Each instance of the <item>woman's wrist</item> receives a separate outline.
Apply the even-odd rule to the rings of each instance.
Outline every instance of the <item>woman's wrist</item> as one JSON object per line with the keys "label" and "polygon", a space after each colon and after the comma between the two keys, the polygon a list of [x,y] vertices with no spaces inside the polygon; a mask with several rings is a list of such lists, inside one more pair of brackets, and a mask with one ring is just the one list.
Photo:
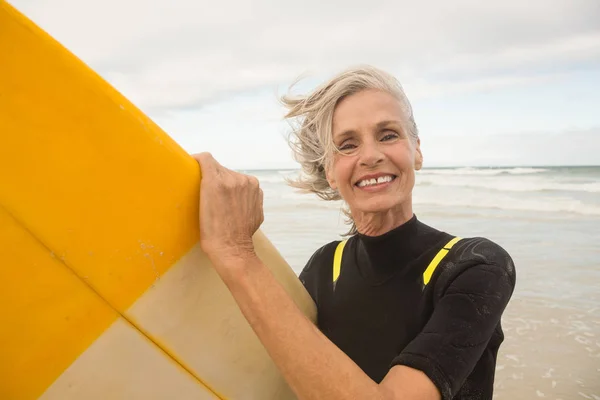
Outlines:
{"label": "woman's wrist", "polygon": [[227,273],[227,275],[234,274],[238,274],[242,271],[246,270],[250,265],[260,260],[254,249],[252,242],[248,243],[223,246],[215,246],[214,250],[210,250],[207,255],[216,269],[218,270],[220,274]]}

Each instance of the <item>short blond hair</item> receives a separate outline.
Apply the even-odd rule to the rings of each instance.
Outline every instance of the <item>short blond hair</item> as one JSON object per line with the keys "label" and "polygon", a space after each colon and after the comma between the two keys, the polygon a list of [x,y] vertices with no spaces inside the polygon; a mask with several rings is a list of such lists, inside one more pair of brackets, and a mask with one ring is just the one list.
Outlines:
{"label": "short blond hair", "polygon": [[[289,139],[289,144],[293,152],[294,159],[300,164],[302,172],[300,176],[293,180],[288,180],[290,185],[305,192],[313,193],[325,200],[342,200],[340,194],[335,190],[331,188],[326,178],[326,170],[332,157],[337,150],[333,141],[332,128],[333,116],[335,108],[342,99],[363,90],[371,89],[384,91],[395,97],[399,102],[404,112],[405,129],[415,141],[418,137],[418,131],[414,118],[412,107],[401,85],[395,77],[375,67],[364,65],[347,69],[336,75],[307,95],[303,96],[294,96],[290,94],[282,96],[281,101],[288,110],[284,117],[290,121],[292,129]],[[344,210],[352,226],[351,233],[355,233],[355,227],[348,210]]]}

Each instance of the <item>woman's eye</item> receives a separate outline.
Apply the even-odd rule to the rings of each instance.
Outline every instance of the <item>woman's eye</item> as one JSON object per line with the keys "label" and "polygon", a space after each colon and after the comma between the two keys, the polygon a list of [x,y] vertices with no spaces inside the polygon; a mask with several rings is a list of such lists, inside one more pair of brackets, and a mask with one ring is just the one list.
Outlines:
{"label": "woman's eye", "polygon": [[398,134],[396,132],[392,131],[387,131],[385,135],[383,136],[382,140],[385,141],[391,140],[397,138],[398,138]]}
{"label": "woman's eye", "polygon": [[342,151],[348,151],[354,149],[356,146],[354,144],[348,143],[344,143],[338,148]]}

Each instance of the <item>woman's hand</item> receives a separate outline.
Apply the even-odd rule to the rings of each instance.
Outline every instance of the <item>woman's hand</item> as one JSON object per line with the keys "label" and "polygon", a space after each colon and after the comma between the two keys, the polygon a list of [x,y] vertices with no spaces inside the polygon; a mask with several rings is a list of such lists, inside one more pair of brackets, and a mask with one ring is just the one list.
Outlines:
{"label": "woman's hand", "polygon": [[215,160],[210,153],[201,153],[193,156],[200,165],[202,177],[200,188],[199,221],[200,235],[200,244],[202,249],[216,266],[225,266],[237,260],[255,256],[252,238],[264,220],[263,209],[263,193],[259,186],[259,181],[254,177],[235,172],[224,167]]}

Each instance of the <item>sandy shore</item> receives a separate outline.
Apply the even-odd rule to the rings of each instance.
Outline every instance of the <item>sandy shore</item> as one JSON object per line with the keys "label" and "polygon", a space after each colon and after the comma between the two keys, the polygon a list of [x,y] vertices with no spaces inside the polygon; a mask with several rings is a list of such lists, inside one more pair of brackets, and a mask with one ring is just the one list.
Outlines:
{"label": "sandy shore", "polygon": [[506,338],[499,354],[497,367],[495,399],[502,400],[525,399],[587,399],[600,400],[600,308],[592,306],[580,309],[572,308],[562,308],[523,298],[516,298],[511,302],[503,320],[503,327]]}

